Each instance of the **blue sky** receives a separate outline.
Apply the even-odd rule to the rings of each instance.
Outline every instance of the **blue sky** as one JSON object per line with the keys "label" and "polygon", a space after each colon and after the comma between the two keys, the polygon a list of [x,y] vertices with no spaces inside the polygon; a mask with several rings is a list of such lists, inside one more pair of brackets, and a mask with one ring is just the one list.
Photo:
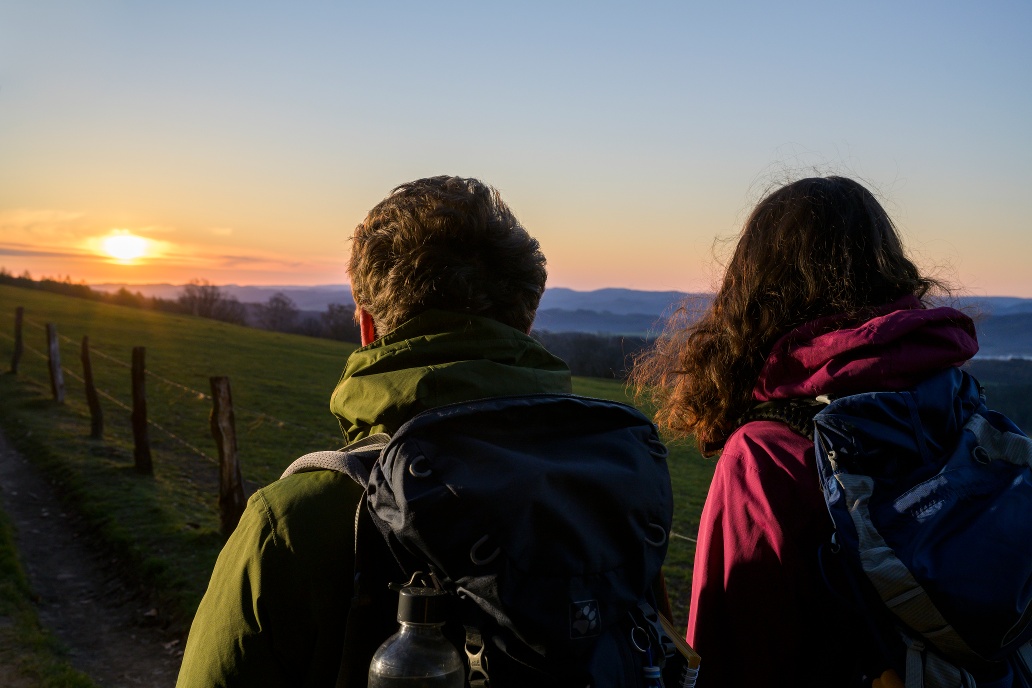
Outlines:
{"label": "blue sky", "polygon": [[[878,192],[920,265],[976,293],[1032,296],[1032,278],[1025,264],[1032,253],[1032,87],[1032,2],[708,3],[510,3],[16,2],[0,0],[0,264],[10,270],[101,280],[287,284],[342,282],[350,230],[392,186],[412,178],[442,173],[476,176],[498,187],[549,255],[550,286],[699,290],[711,288],[728,244],[750,208],[769,186],[814,172],[858,176]],[[98,241],[115,230],[148,238],[154,250],[135,262],[115,261],[98,253]]]}

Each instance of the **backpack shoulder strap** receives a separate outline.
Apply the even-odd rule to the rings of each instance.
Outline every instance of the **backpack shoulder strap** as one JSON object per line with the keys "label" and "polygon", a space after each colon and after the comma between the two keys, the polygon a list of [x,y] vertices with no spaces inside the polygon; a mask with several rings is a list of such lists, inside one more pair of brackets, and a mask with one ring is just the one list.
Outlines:
{"label": "backpack shoulder strap", "polygon": [[297,473],[321,470],[330,470],[346,474],[364,487],[368,485],[371,465],[377,458],[390,439],[390,435],[383,433],[376,433],[353,443],[340,450],[332,451],[318,451],[303,455],[290,464],[281,476],[281,479]]}
{"label": "backpack shoulder strap", "polygon": [[[345,638],[341,650],[341,659],[336,686],[340,688],[364,687],[371,658],[377,647],[397,629],[393,612],[396,607],[396,594],[388,588],[387,583],[396,579],[402,574],[389,550],[382,534],[373,522],[368,511],[367,498],[364,494],[359,501],[355,517],[354,570],[352,594],[346,619],[342,620]],[[336,451],[317,451],[299,457],[281,474],[281,479],[298,473],[325,470],[346,474],[364,488],[368,487],[371,469],[392,437],[385,433],[376,433]]]}
{"label": "backpack shoulder strap", "polygon": [[397,594],[388,584],[400,582],[403,576],[381,533],[371,519],[368,509],[367,497],[363,496],[358,505],[355,521],[354,577],[352,584],[352,597],[344,624],[345,630],[336,688],[365,688],[368,668],[373,655],[382,642],[398,629],[395,614],[397,607]]}

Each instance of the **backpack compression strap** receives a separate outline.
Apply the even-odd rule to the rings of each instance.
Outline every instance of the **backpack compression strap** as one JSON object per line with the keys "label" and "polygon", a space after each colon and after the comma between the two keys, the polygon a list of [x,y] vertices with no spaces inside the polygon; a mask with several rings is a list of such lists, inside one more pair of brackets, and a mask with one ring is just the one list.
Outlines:
{"label": "backpack compression strap", "polygon": [[1012,663],[1014,667],[1026,684],[1032,684],[1032,640],[1017,650],[1014,657],[1015,661]]}

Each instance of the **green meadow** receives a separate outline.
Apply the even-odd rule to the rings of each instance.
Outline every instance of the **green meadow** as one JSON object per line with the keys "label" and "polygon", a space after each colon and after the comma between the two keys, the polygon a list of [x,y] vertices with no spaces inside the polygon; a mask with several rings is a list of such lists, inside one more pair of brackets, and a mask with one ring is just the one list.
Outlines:
{"label": "green meadow", "polygon": [[[276,479],[293,458],[310,451],[339,447],[342,440],[335,420],[328,410],[328,398],[355,344],[261,331],[202,319],[117,306],[0,285],[0,423],[11,442],[50,476],[70,505],[88,519],[125,574],[157,592],[165,619],[185,632],[223,541],[219,532],[217,451],[209,429],[210,376],[230,377],[243,475],[248,493]],[[666,573],[677,625],[684,628],[698,520],[714,462],[702,459],[688,443],[673,443],[669,463],[674,486],[676,510]],[[136,473],[129,413],[132,348],[146,347],[146,392],[154,475]],[[93,373],[104,414],[104,438],[91,440],[89,413],[81,377],[80,347],[84,335],[89,337]],[[57,325],[66,391],[63,405],[53,401],[47,369],[45,324]],[[574,378],[578,394],[631,402],[623,384],[608,379]],[[24,307],[24,351],[17,376],[7,372],[13,355],[15,308]],[[0,548],[9,548],[9,541],[0,540]]]}

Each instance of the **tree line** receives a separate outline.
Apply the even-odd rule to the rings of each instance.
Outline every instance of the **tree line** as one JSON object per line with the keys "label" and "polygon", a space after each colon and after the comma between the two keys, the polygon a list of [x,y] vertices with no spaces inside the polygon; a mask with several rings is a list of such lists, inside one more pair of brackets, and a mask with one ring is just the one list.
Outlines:
{"label": "tree line", "polygon": [[[0,266],[0,284],[47,291],[68,296],[135,308],[198,316],[224,322],[275,331],[356,343],[360,341],[360,333],[354,318],[353,305],[329,304],[325,311],[317,313],[301,311],[290,297],[281,292],[274,293],[265,303],[242,303],[233,295],[203,279],[195,279],[185,285],[176,300],[145,296],[122,287],[111,293],[93,289],[84,283],[73,283],[69,276],[61,280],[46,277],[36,280],[28,272],[16,277]],[[534,330],[531,335],[568,364],[575,375],[616,379],[624,379],[634,357],[652,344],[649,339],[599,334]]]}
{"label": "tree line", "polygon": [[301,311],[289,297],[281,292],[274,293],[265,303],[254,304],[242,303],[233,295],[203,279],[195,279],[185,286],[176,299],[154,298],[123,288],[111,293],[92,288],[84,283],[73,283],[69,276],[61,280],[46,277],[36,280],[28,272],[16,277],[0,266],[0,284],[40,290],[95,301],[136,308],[197,316],[234,324],[270,330],[352,342],[359,342],[359,329],[354,321],[353,308],[342,304],[330,304],[326,311],[316,314]]}
{"label": "tree line", "polygon": [[625,379],[635,357],[651,346],[652,340],[646,338],[572,332],[556,332],[535,330],[530,334],[545,346],[549,351],[565,361],[574,375],[590,377],[617,379]]}

